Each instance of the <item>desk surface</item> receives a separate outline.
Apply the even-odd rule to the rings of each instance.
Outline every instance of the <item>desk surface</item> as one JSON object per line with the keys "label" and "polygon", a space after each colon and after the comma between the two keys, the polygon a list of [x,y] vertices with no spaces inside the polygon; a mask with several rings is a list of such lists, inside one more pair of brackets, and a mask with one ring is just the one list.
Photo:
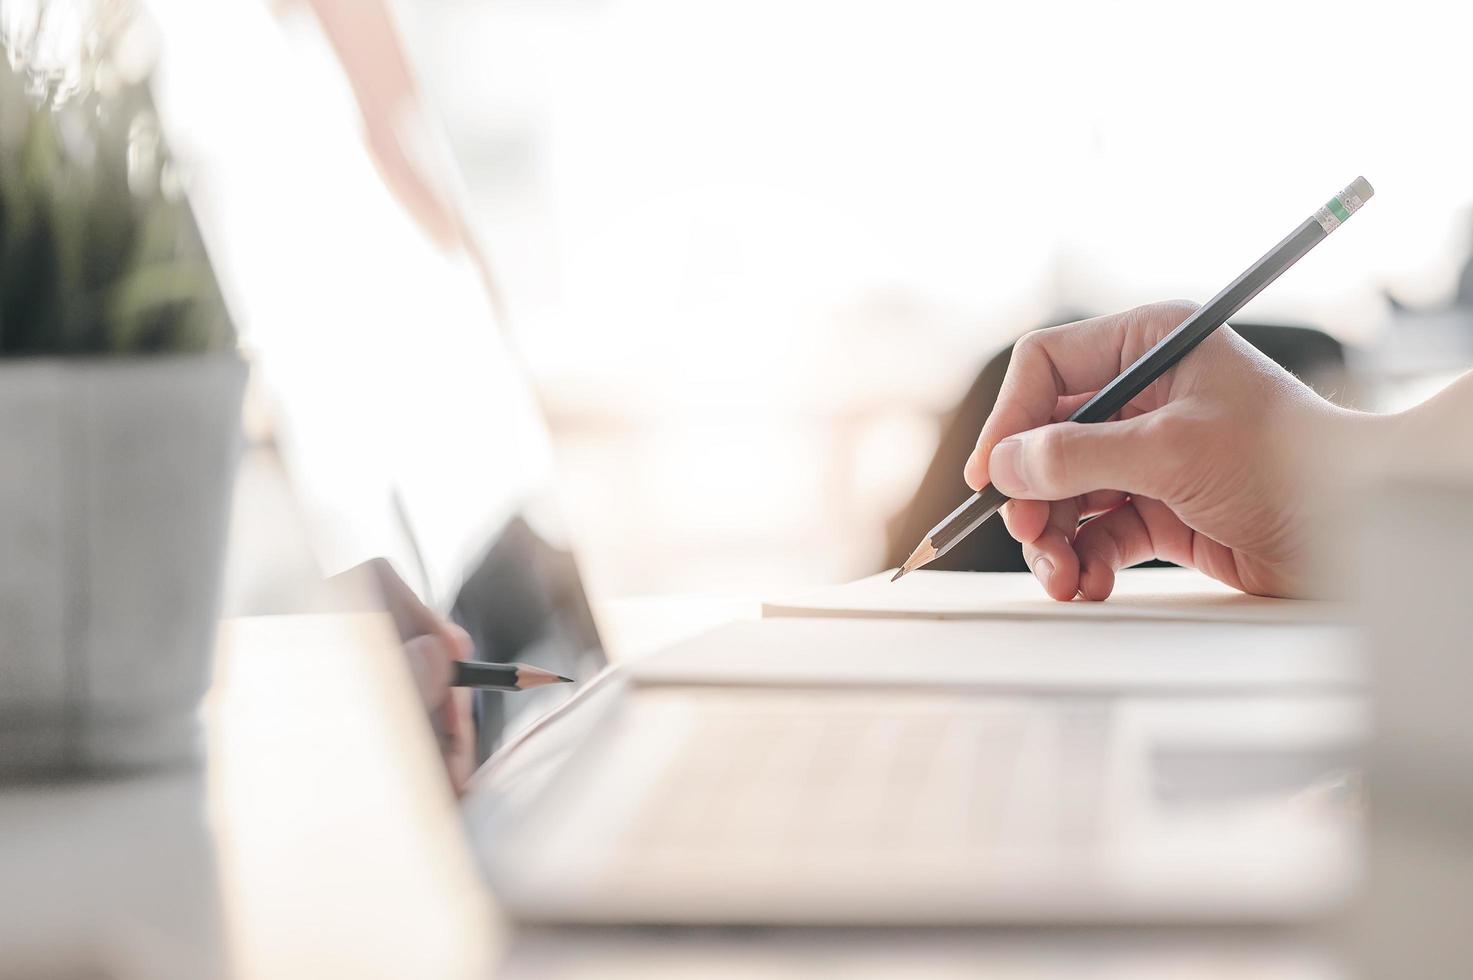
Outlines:
{"label": "desk surface", "polygon": [[[3,789],[0,801],[0,976],[272,977],[667,976],[807,976],[975,975],[1043,977],[1341,977],[1331,952],[1311,937],[1278,931],[842,930],[519,930],[503,920],[480,881],[403,662],[385,625],[373,615],[235,619],[222,628],[216,683],[207,705],[210,753],[203,772]],[[755,602],[621,602],[600,616],[612,642],[627,658],[733,615],[755,614]]]}

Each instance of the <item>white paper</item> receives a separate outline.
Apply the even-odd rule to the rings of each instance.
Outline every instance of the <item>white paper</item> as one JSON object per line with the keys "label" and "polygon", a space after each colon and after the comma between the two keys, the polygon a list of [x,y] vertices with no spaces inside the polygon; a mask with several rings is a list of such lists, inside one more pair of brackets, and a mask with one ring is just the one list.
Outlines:
{"label": "white paper", "polygon": [[1129,569],[1118,573],[1113,594],[1104,603],[1078,599],[1062,603],[1049,598],[1035,578],[1028,573],[996,573],[916,571],[893,583],[889,571],[844,585],[822,588],[763,603],[763,617],[822,617],[894,619],[1159,620],[1254,623],[1337,622],[1343,618],[1343,608],[1336,603],[1260,597],[1244,594],[1191,569]]}
{"label": "white paper", "polygon": [[808,685],[829,689],[848,686],[966,687],[1015,692],[1115,693],[1133,691],[1155,693],[1281,691],[1354,689],[1363,682],[1363,670],[1350,628],[1310,624],[1204,624],[1156,620],[1062,621],[804,618],[792,617],[734,623],[636,662],[628,668],[636,683],[742,685]]}

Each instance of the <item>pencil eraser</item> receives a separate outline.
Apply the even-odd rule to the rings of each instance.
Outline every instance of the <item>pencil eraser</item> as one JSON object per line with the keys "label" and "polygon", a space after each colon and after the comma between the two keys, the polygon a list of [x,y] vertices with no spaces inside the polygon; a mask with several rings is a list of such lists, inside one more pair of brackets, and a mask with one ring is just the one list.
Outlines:
{"label": "pencil eraser", "polygon": [[1359,176],[1343,190],[1315,212],[1313,218],[1327,235],[1332,232],[1351,217],[1375,192],[1365,177]]}

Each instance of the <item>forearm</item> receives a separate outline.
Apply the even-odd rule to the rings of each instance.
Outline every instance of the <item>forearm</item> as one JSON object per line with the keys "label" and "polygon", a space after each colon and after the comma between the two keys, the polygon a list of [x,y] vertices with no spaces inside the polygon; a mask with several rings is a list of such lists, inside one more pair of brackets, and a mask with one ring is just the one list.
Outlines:
{"label": "forearm", "polygon": [[1349,493],[1353,495],[1389,481],[1473,480],[1473,371],[1467,372],[1423,403],[1396,413],[1366,413],[1327,405],[1324,415],[1307,429],[1286,432],[1284,445],[1291,463],[1286,471],[1300,473],[1306,500],[1323,500],[1326,494]]}
{"label": "forearm", "polygon": [[1436,472],[1473,473],[1473,371],[1468,371],[1430,399],[1398,415],[1394,442],[1391,453],[1393,459]]}

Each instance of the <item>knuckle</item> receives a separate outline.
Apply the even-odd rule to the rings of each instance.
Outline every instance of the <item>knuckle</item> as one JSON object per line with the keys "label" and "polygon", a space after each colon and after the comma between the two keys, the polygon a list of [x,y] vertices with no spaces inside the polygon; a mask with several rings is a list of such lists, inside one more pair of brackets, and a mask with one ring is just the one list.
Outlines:
{"label": "knuckle", "polygon": [[1158,302],[1138,307],[1132,311],[1134,321],[1142,327],[1154,327],[1158,330],[1166,330],[1173,329],[1199,309],[1199,304],[1186,299],[1178,299]]}
{"label": "knuckle", "polygon": [[1200,308],[1199,304],[1191,300],[1183,299],[1175,299],[1154,304],[1154,309],[1161,314],[1175,316],[1179,319],[1183,319]]}
{"label": "knuckle", "polygon": [[1119,567],[1121,550],[1110,521],[1090,521],[1080,532],[1076,545],[1079,551],[1087,555],[1093,555],[1099,562],[1112,568]]}
{"label": "knuckle", "polygon": [[1186,478],[1191,461],[1201,455],[1204,445],[1211,437],[1199,421],[1187,415],[1164,411],[1151,413],[1146,428],[1141,434],[1141,442],[1147,446],[1157,465],[1148,468],[1152,475],[1152,487],[1142,489],[1152,493],[1170,495],[1178,490]]}
{"label": "knuckle", "polygon": [[1142,434],[1144,442],[1153,447],[1153,451],[1169,457],[1175,458],[1189,451],[1197,435],[1189,419],[1182,415],[1166,411],[1156,411],[1146,416],[1145,430]]}
{"label": "knuckle", "polygon": [[1013,358],[1017,360],[1026,360],[1034,358],[1041,354],[1043,341],[1042,330],[1032,330],[1019,337],[1013,347]]}
{"label": "knuckle", "polygon": [[1068,442],[1061,427],[1053,426],[1042,430],[1037,437],[1036,450],[1028,463],[1031,481],[1043,487],[1052,488],[1067,485],[1071,468],[1068,456]]}

